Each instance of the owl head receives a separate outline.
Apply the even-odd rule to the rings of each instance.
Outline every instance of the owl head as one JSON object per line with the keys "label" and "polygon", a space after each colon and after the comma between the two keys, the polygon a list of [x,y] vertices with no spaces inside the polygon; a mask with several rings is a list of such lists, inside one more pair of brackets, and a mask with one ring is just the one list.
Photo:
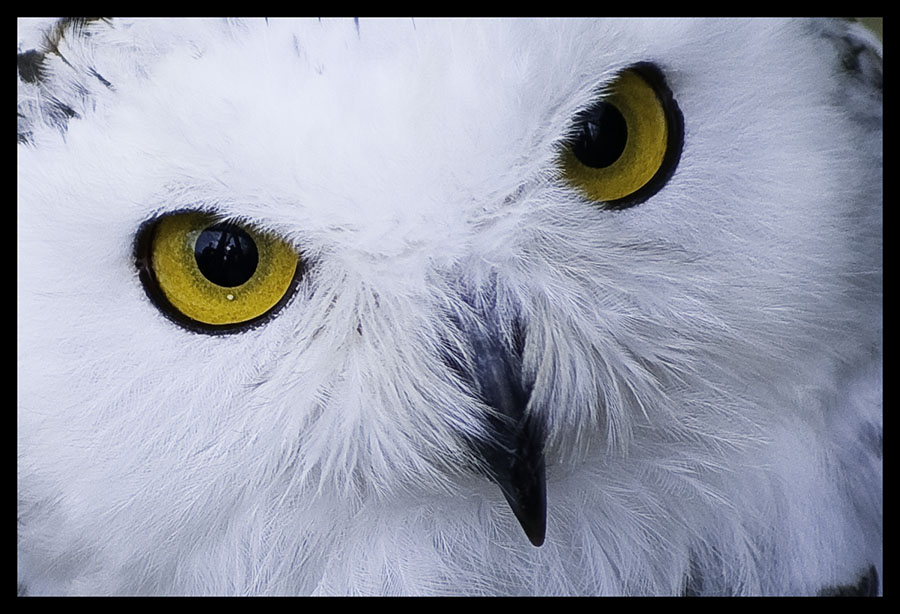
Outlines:
{"label": "owl head", "polygon": [[[718,569],[705,584],[758,592],[807,591],[856,568],[878,535],[846,505],[846,481],[834,481],[834,464],[873,476],[875,461],[845,461],[835,451],[873,438],[881,414],[871,374],[881,372],[881,90],[859,86],[877,59],[838,22],[754,20],[79,20],[20,22],[18,87],[18,437],[20,578],[33,592],[332,593],[361,592],[679,592],[698,570]],[[800,570],[789,562],[812,551]]]}

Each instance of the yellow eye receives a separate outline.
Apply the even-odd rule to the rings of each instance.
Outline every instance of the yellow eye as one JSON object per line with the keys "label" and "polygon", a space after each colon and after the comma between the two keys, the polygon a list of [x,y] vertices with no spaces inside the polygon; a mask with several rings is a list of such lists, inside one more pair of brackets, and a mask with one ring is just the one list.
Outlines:
{"label": "yellow eye", "polygon": [[659,70],[650,64],[641,64],[622,72],[611,86],[607,96],[577,116],[573,136],[562,152],[560,166],[564,180],[583,193],[586,198],[603,204],[607,208],[623,208],[643,202],[662,187],[672,175],[680,157],[683,141],[683,121],[681,113]]}
{"label": "yellow eye", "polygon": [[164,313],[179,324],[196,331],[212,333],[242,330],[272,314],[289,299],[304,268],[296,251],[281,239],[242,224],[218,221],[208,214],[197,212],[181,212],[160,218],[145,225],[139,236],[137,246],[137,263],[142,281],[149,296]]}

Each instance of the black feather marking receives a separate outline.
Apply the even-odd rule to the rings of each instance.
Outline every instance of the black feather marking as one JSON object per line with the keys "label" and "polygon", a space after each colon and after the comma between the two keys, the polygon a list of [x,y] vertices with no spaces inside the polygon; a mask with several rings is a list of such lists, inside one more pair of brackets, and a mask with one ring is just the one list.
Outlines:
{"label": "black feather marking", "polygon": [[78,113],[67,104],[55,98],[50,98],[49,102],[53,109],[58,112],[58,114],[65,122],[69,119],[79,117]]}
{"label": "black feather marking", "polygon": [[114,89],[111,83],[101,75],[93,68],[90,68],[90,73],[94,76],[105,86],[112,91]]}
{"label": "black feather marking", "polygon": [[17,55],[17,64],[18,72],[23,81],[30,83],[36,83],[42,80],[45,76],[43,64],[45,54],[37,50],[32,49]]}
{"label": "black feather marking", "polygon": [[819,592],[819,596],[846,597],[857,597],[878,596],[879,581],[878,574],[874,566],[870,566],[867,572],[860,575],[856,585],[843,585],[825,588]]}
{"label": "black feather marking", "polygon": [[869,84],[877,90],[883,91],[883,76],[881,59],[870,47],[855,40],[848,36],[842,37],[843,47],[840,59],[845,70],[853,74],[856,78]]}

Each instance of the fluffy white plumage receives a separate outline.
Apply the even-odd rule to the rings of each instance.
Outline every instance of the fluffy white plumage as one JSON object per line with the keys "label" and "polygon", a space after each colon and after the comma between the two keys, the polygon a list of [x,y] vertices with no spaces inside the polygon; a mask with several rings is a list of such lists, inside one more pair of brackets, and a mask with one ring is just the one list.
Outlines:
{"label": "fluffy white plumage", "polygon": [[[881,381],[882,117],[880,48],[846,22],[746,20],[213,21],[20,21],[18,189],[18,577],[20,591],[35,594],[811,594],[882,579]],[[308,267],[292,300],[264,325],[229,335],[199,335],[167,319],[145,293],[133,258],[137,233],[148,219],[182,209],[204,209],[272,231],[300,250]],[[672,178],[644,203],[617,212],[597,207],[562,179],[558,158],[577,118],[623,70],[643,62],[659,68],[684,117],[683,151]],[[530,545],[497,484],[484,476],[482,440],[493,437],[477,363],[480,355],[513,357],[546,463],[546,542]]]}

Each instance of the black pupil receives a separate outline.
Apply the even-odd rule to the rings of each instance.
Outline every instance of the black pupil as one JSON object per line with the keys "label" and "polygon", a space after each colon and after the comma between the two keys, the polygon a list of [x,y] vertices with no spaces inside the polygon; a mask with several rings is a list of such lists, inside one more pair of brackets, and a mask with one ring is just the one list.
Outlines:
{"label": "black pupil", "polygon": [[234,287],[243,284],[253,276],[258,264],[258,252],[254,241],[246,231],[236,225],[228,223],[219,223],[205,229],[199,236],[195,245],[195,257],[199,270],[211,282],[222,287]]}
{"label": "black pupil", "polygon": [[605,168],[614,163],[621,155],[625,148],[627,140],[627,126],[624,118],[615,106],[606,102],[599,102],[581,117],[580,130],[576,136],[572,146],[572,150],[577,159],[586,166],[593,168]]}

